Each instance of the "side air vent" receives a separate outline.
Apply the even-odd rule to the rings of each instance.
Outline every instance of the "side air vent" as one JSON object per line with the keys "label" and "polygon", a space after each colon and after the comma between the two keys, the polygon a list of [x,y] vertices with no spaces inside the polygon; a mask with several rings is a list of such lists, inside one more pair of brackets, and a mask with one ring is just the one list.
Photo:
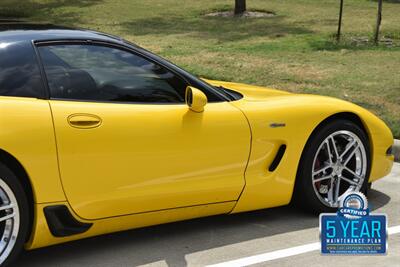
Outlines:
{"label": "side air vent", "polygon": [[394,155],[393,150],[393,146],[391,146],[387,149],[386,154],[387,155]]}
{"label": "side air vent", "polygon": [[269,167],[268,171],[269,170],[271,172],[275,171],[275,170],[278,166],[284,154],[286,149],[286,144],[285,146],[284,144],[280,146],[274,159]]}
{"label": "side air vent", "polygon": [[44,208],[44,212],[47,222],[49,228],[53,236],[58,237],[63,237],[82,233],[87,231],[93,225],[90,223],[83,223],[75,219],[70,212],[68,208],[64,205],[58,205],[54,206],[49,206]]}

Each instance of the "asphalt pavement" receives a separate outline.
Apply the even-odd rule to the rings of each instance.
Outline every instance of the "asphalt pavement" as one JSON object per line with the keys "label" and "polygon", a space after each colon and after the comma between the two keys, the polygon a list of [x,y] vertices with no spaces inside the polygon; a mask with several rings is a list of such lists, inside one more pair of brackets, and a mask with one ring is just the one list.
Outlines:
{"label": "asphalt pavement", "polygon": [[[68,243],[51,247],[25,252],[14,266],[41,267],[55,266],[64,267],[85,266],[89,267],[134,266],[203,266],[228,262],[248,257],[282,250],[317,242],[319,233],[317,217],[289,206],[233,215],[217,216],[139,229],[102,236]],[[388,252],[387,256],[323,256],[316,250],[287,257],[283,255],[277,259],[259,262],[255,266],[400,266],[400,233],[390,235]],[[400,226],[400,163],[395,163],[392,173],[388,176],[374,183],[368,198],[369,204],[374,212],[388,214],[389,227]]]}

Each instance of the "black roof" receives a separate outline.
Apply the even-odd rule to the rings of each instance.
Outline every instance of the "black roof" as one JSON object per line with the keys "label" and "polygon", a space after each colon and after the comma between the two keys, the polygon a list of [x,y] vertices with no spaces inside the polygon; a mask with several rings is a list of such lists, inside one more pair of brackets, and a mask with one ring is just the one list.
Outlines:
{"label": "black roof", "polygon": [[53,40],[86,39],[104,41],[122,42],[121,38],[107,34],[94,31],[90,30],[82,29],[60,26],[49,24],[43,24],[24,22],[9,20],[0,20],[0,42],[5,41],[34,41]]}

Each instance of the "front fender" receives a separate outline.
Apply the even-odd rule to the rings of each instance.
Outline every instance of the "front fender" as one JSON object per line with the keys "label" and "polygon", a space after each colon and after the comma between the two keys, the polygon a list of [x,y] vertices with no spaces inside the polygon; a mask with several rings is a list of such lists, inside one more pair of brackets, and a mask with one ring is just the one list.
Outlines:
{"label": "front fender", "polygon": [[[293,94],[282,96],[275,96],[255,101],[244,98],[241,100],[232,102],[237,108],[241,109],[248,118],[252,133],[252,143],[250,159],[245,174],[246,186],[233,212],[239,212],[285,205],[290,202],[292,195],[299,162],[305,146],[314,129],[327,118],[339,113],[352,113],[358,116],[365,125],[371,140],[371,146],[373,153],[370,180],[371,182],[387,174],[391,168],[393,159],[386,156],[386,151],[393,141],[391,133],[387,126],[373,114],[358,106],[342,100],[327,97],[310,95],[298,95]],[[270,172],[268,169],[282,143],[286,145],[287,149],[276,171]],[[283,124],[286,126],[274,128],[269,125],[273,123]]]}

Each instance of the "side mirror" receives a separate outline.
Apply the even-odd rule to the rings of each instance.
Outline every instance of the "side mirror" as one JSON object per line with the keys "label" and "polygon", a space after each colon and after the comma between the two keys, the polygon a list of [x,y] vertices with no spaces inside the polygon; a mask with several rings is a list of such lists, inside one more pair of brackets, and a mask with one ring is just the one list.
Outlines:
{"label": "side mirror", "polygon": [[185,98],[186,103],[192,111],[197,112],[199,113],[204,111],[204,107],[207,103],[207,96],[201,91],[200,90],[190,86],[189,85],[186,89]]}

